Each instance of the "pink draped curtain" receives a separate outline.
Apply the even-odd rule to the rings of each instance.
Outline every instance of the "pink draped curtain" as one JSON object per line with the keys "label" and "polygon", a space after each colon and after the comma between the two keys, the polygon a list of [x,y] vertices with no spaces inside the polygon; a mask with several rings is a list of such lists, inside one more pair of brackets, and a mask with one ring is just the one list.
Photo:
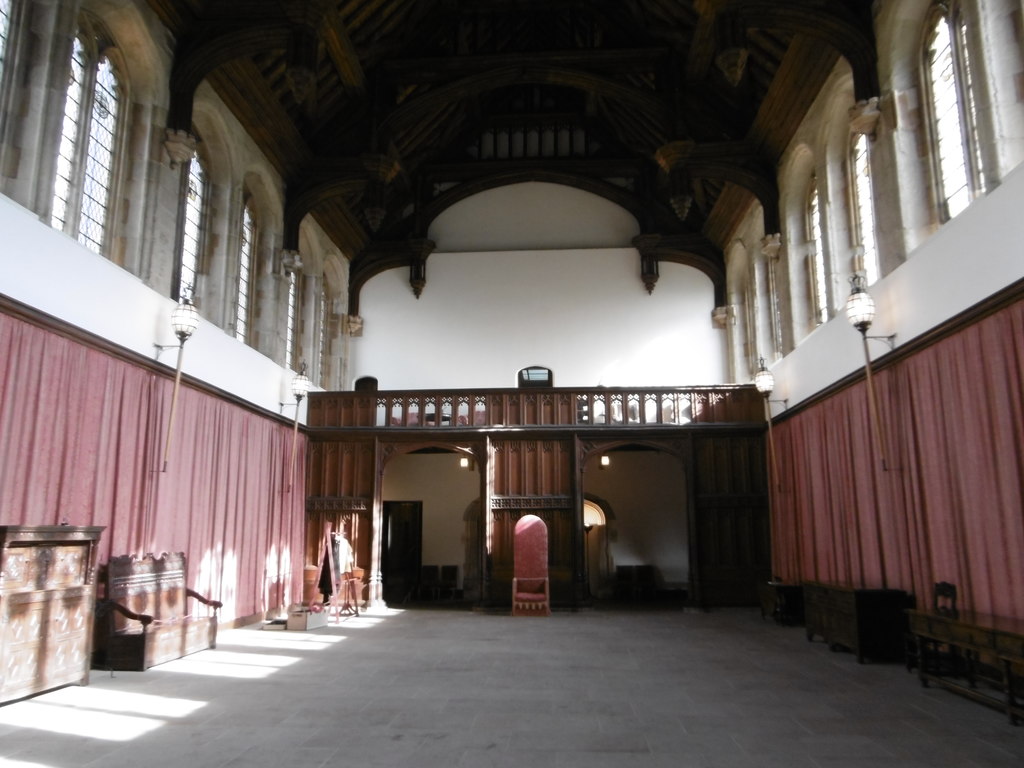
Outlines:
{"label": "pink draped curtain", "polygon": [[775,426],[774,431],[780,479],[772,488],[773,567],[776,574],[789,581],[818,580],[855,586],[901,588],[912,592],[927,606],[935,581],[956,583],[962,607],[1000,615],[1024,617],[1024,302],[1018,302],[876,373],[874,377],[882,425],[881,446],[887,461],[884,468],[868,415],[867,390],[863,380]]}
{"label": "pink draped curtain", "polygon": [[106,525],[101,541],[100,562],[114,555],[183,550],[189,558],[190,586],[226,604],[220,615],[223,621],[260,614],[269,608],[301,599],[301,575],[304,557],[305,437],[299,434],[294,483],[289,478],[293,431],[285,424],[187,386],[181,387],[167,472],[163,472],[163,448],[173,380],[11,315],[0,314],[0,525]]}

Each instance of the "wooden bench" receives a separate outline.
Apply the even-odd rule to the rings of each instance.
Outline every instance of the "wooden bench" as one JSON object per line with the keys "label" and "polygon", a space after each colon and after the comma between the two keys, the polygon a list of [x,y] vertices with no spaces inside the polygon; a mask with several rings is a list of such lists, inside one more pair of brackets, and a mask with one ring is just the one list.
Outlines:
{"label": "wooden bench", "polygon": [[[221,602],[209,599],[185,586],[186,560],[184,553],[163,553],[159,558],[149,554],[141,558],[131,555],[113,557],[105,567],[105,593],[97,604],[97,611],[94,665],[104,669],[142,671],[150,667],[202,650],[215,647],[217,626],[216,610],[222,606]],[[189,597],[213,609],[210,615],[193,615],[188,612]]]}

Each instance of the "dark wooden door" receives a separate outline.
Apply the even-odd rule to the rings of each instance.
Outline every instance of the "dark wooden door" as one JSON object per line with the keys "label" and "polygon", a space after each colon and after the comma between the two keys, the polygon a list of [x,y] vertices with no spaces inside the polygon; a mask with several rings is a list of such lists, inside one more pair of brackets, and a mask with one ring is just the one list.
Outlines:
{"label": "dark wooden door", "polygon": [[422,501],[386,501],[383,506],[385,538],[383,544],[382,584],[384,601],[395,605],[404,602],[411,596],[417,585],[422,561]]}
{"label": "dark wooden door", "polygon": [[705,606],[758,605],[758,585],[770,579],[770,550],[766,468],[763,435],[740,434],[700,437],[694,441],[695,466],[694,471],[695,495],[692,522],[692,566],[696,601]]}

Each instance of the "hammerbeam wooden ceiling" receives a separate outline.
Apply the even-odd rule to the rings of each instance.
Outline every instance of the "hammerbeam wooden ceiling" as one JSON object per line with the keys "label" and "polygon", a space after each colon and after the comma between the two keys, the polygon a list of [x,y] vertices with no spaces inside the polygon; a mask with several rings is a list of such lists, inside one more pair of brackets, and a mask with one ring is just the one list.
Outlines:
{"label": "hammerbeam wooden ceiling", "polygon": [[550,180],[592,191],[623,205],[638,218],[644,237],[639,245],[648,275],[664,260],[693,264],[710,275],[721,293],[725,279],[722,250],[736,222],[753,200],[763,206],[766,232],[779,231],[775,165],[838,57],[851,65],[858,101],[878,95],[876,55],[868,0],[148,0],[176,40],[168,128],[191,131],[194,89],[208,79],[287,181],[285,248],[297,248],[299,221],[311,214],[352,260],[350,311],[358,309],[358,289],[373,273],[408,265],[414,278],[431,249],[425,238],[431,219],[454,202],[484,189],[525,180]]}

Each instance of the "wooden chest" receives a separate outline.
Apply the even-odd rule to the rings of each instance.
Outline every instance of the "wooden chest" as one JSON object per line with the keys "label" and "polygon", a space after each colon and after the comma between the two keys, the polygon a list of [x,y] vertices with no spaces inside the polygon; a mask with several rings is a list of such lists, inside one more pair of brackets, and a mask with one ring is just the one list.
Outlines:
{"label": "wooden chest", "polygon": [[858,662],[863,663],[867,659],[875,661],[894,661],[903,659],[906,625],[904,610],[910,605],[907,593],[901,590],[879,589],[860,589],[814,582],[803,584],[804,609],[807,639],[811,640],[818,635],[831,646],[849,649],[856,654]]}
{"label": "wooden chest", "polygon": [[47,526],[0,526],[0,702],[21,698],[67,684],[88,684],[95,595],[96,547],[103,527]]}

